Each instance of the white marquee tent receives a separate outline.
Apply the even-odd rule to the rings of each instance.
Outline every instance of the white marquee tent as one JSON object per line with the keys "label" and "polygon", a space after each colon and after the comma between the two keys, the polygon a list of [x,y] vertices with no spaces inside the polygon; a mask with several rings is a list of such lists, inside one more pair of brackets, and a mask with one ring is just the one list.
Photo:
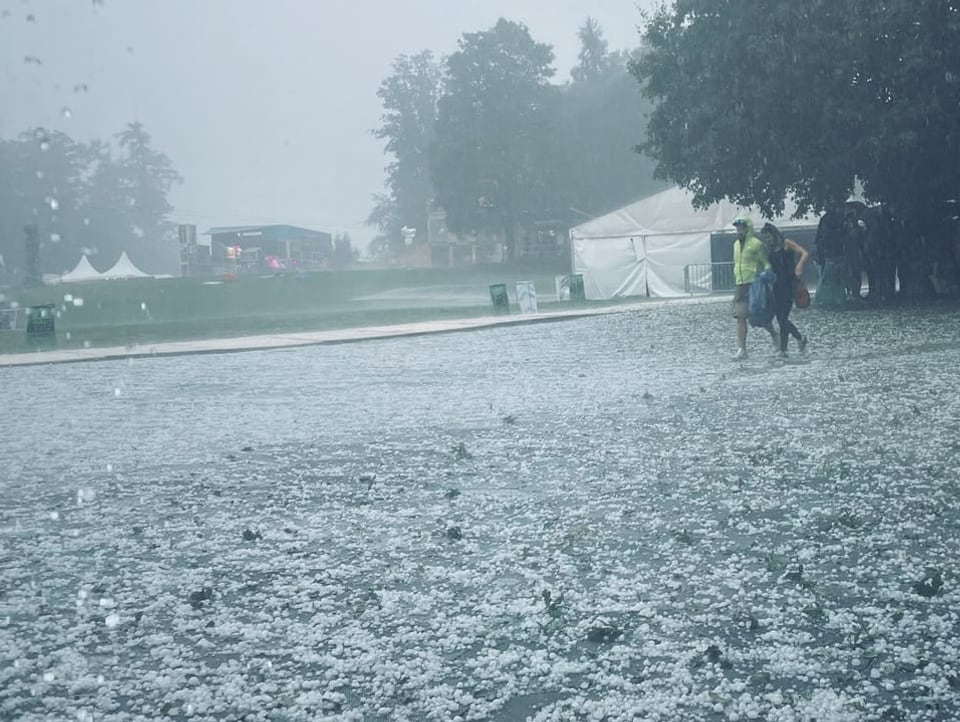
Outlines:
{"label": "white marquee tent", "polygon": [[66,273],[62,274],[59,280],[63,283],[80,282],[98,280],[103,276],[93,267],[85,254],[84,254],[74,269]]}
{"label": "white marquee tent", "polygon": [[[570,229],[573,273],[583,274],[586,299],[599,300],[630,296],[675,297],[685,295],[684,266],[711,263],[711,233],[732,233],[732,222],[740,213],[750,216],[758,230],[762,223],[761,216],[725,200],[703,209],[693,208],[692,193],[676,186]],[[816,227],[819,217],[812,215],[799,219],[790,218],[797,207],[788,199],[783,217],[770,220],[782,229]]]}
{"label": "white marquee tent", "polygon": [[115,264],[101,275],[101,278],[108,279],[117,279],[140,278],[151,277],[150,274],[145,273],[135,266],[124,250]]}

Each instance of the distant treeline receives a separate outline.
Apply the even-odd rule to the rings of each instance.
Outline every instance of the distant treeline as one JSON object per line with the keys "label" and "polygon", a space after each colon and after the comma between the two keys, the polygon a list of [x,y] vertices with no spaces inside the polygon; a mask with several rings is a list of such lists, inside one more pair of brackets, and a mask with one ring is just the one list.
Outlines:
{"label": "distant treeline", "polygon": [[36,225],[39,236],[41,273],[60,273],[73,267],[84,252],[101,271],[110,267],[125,250],[136,265],[153,273],[177,271],[179,264],[175,230],[167,218],[171,208],[166,195],[173,184],[182,181],[168,157],[151,147],[151,138],[140,123],[131,123],[115,136],[115,145],[105,141],[77,142],[64,133],[38,128],[9,140],[0,140],[0,251],[3,261],[0,271],[1,282],[17,286],[24,279],[26,259],[24,226]]}
{"label": "distant treeline", "polygon": [[428,51],[398,57],[378,93],[383,105],[382,124],[373,133],[384,142],[390,161],[386,168],[386,191],[377,197],[368,221],[381,231],[374,248],[388,249],[403,246],[403,227],[416,229],[416,242],[426,242],[428,212],[442,208],[447,214],[446,224],[453,232],[486,232],[500,235],[511,249],[521,228],[544,222],[570,225],[665,187],[653,178],[654,163],[633,149],[645,136],[645,117],[651,108],[628,70],[631,53],[610,50],[599,25],[588,17],[578,33],[581,44],[578,63],[567,82],[556,84],[553,47],[534,41],[525,25],[501,19],[489,30],[461,35],[457,52],[439,61]]}

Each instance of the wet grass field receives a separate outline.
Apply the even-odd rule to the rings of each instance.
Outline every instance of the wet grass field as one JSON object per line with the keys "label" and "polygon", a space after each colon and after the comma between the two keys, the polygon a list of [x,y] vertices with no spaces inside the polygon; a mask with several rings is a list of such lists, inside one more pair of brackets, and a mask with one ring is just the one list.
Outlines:
{"label": "wet grass field", "polygon": [[960,716],[960,592],[957,585],[960,427],[960,326],[955,309],[795,313],[794,319],[811,340],[808,355],[780,362],[761,334],[750,335],[751,359],[733,363],[734,331],[727,304],[661,306],[561,323],[293,350],[9,369],[3,372],[8,425],[0,450],[10,470],[0,483],[0,718],[24,720],[631,720],[951,720]]}
{"label": "wet grass field", "polygon": [[14,304],[22,309],[37,305],[52,304],[56,336],[29,339],[24,332],[27,317],[21,312],[16,330],[0,330],[0,353],[20,353],[36,349],[100,347],[305,331],[316,331],[480,316],[492,313],[490,285],[504,283],[516,313],[516,281],[533,281],[543,308],[556,307],[554,276],[548,268],[535,271],[507,268],[427,269],[389,269],[324,271],[301,274],[203,278],[136,279],[55,285],[29,289],[0,290],[0,309]]}

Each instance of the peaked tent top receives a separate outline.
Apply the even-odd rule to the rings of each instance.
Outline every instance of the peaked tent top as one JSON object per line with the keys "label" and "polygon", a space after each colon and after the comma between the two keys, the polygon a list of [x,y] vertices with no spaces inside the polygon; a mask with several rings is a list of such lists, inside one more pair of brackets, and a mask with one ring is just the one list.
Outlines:
{"label": "peaked tent top", "polygon": [[65,283],[98,280],[103,277],[91,264],[85,253],[74,269],[61,275],[60,281]]}
{"label": "peaked tent top", "polygon": [[101,278],[108,279],[119,279],[134,278],[151,277],[150,274],[145,273],[135,266],[124,250],[115,264],[101,275]]}
{"label": "peaked tent top", "polygon": [[[755,209],[744,209],[727,200],[720,201],[705,208],[695,208],[693,204],[693,194],[688,190],[678,187],[673,187],[576,226],[570,230],[571,237],[594,238],[733,231],[731,223],[739,214],[745,214],[753,218],[755,227],[760,228],[761,214]],[[770,220],[777,225],[786,228],[817,225],[820,216],[810,214],[799,219],[790,218],[796,210],[796,204],[788,197],[783,215]]]}

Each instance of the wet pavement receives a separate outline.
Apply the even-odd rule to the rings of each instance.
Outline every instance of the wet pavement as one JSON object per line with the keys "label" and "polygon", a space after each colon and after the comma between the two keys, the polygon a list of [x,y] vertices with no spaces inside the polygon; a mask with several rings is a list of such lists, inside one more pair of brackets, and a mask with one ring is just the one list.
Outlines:
{"label": "wet pavement", "polygon": [[761,334],[751,334],[751,359],[732,363],[734,328],[726,304],[663,304],[566,321],[283,349],[3,369],[7,432],[0,444],[8,472],[0,482],[0,717],[23,720],[72,719],[293,720],[952,719],[960,715],[960,592],[956,581],[960,404],[960,316],[950,309],[795,313],[794,320],[811,339],[809,354],[779,361]]}

